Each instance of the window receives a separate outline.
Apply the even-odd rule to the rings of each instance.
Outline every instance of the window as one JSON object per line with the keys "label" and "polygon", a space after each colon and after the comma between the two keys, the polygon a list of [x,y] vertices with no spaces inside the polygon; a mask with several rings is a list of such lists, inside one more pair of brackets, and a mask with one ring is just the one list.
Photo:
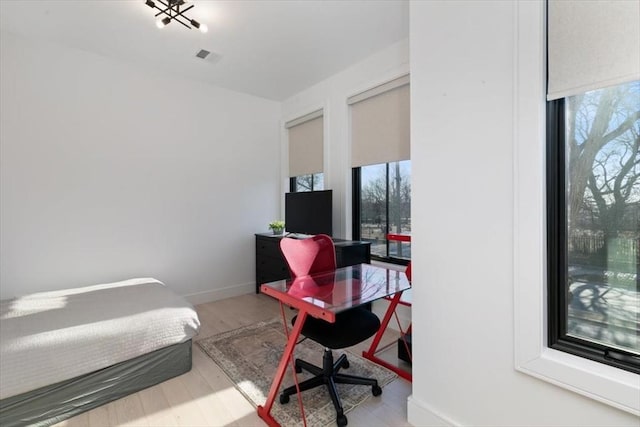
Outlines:
{"label": "window", "polygon": [[353,236],[357,240],[371,241],[371,253],[374,258],[397,263],[406,263],[411,257],[411,247],[409,242],[389,242],[385,236],[389,233],[400,233],[407,234],[411,232],[411,164],[409,160],[353,168],[354,210]]}
{"label": "window", "polygon": [[548,170],[547,183],[548,229],[549,343],[550,347],[634,372],[640,373],[640,220],[640,80],[555,100],[548,103]]}
{"label": "window", "polygon": [[314,173],[290,178],[290,192],[314,191],[323,190],[324,188],[324,178],[323,173]]}
{"label": "window", "polygon": [[387,241],[387,233],[400,233],[407,234],[411,232],[411,173],[410,152],[410,90],[409,75],[404,75],[347,98],[347,102],[350,106],[351,126],[351,164],[353,176],[352,188],[353,192],[352,235],[354,239],[370,241],[372,258],[394,263],[407,264],[411,256],[411,246],[408,242]]}
{"label": "window", "polygon": [[[545,2],[519,2],[516,15],[517,31],[516,43],[517,61],[516,73],[514,154],[514,243],[513,264],[514,284],[512,290],[514,298],[514,360],[516,370],[572,392],[636,415],[640,414],[640,401],[636,398],[640,392],[639,376],[633,372],[549,347],[548,271],[552,267],[547,265],[547,222],[545,217],[548,190],[545,175],[548,166],[546,129],[552,124],[547,124],[541,94],[547,90],[546,49],[541,41],[545,39],[546,6]],[[603,13],[603,2],[571,2],[572,5],[590,5],[596,3],[598,17]],[[624,17],[640,16],[632,11],[625,11]],[[554,99],[575,95],[565,93]],[[620,20],[616,20],[615,28],[620,27]],[[624,2],[633,8],[634,2]],[[579,16],[576,22],[586,22]],[[605,61],[609,69],[613,62]],[[556,4],[562,5],[570,3],[563,1]],[[624,34],[633,33],[624,28]],[[623,54],[629,55],[628,48]],[[596,43],[588,43],[593,48]],[[586,87],[579,84],[573,87]]]}
{"label": "window", "polygon": [[290,192],[323,190],[323,149],[324,125],[323,110],[320,109],[285,123],[285,127],[288,131],[289,147],[289,164]]}

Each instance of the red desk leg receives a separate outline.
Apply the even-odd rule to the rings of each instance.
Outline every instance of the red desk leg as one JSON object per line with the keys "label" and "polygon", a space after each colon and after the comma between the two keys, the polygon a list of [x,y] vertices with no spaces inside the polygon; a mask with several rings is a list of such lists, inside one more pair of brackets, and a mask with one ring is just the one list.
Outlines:
{"label": "red desk leg", "polygon": [[369,350],[362,352],[363,357],[389,369],[396,373],[401,377],[409,381],[412,381],[412,374],[375,356],[379,344],[387,328],[388,324],[398,305],[402,294],[401,292],[395,294],[391,301],[383,319],[380,327],[373,340]]}
{"label": "red desk leg", "polygon": [[263,419],[269,426],[278,427],[281,425],[271,416],[270,412],[287,368],[287,366],[293,354],[295,345],[300,335],[301,330],[307,316],[307,312],[300,310],[293,328],[290,334],[285,350],[281,359],[269,392],[269,394],[264,406],[258,406],[257,410],[259,417]]}

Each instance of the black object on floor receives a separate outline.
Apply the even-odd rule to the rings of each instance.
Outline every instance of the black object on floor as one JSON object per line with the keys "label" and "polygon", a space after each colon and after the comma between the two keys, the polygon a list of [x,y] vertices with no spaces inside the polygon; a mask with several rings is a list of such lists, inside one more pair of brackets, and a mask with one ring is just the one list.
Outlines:
{"label": "black object on floor", "polygon": [[[411,360],[410,353],[408,353],[412,351],[412,345],[411,334],[406,334],[404,335],[406,342],[407,346],[405,346],[405,343],[402,337],[397,340],[397,350],[398,354],[397,357],[402,360],[411,364]],[[409,352],[407,352],[407,347],[408,345]]]}

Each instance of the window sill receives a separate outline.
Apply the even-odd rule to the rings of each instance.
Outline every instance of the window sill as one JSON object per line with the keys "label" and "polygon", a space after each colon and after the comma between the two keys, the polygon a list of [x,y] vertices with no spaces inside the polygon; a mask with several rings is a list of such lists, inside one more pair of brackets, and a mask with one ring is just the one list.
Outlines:
{"label": "window sill", "polygon": [[538,357],[516,366],[517,370],[586,396],[625,411],[635,414],[640,416],[640,383],[638,375],[613,367],[549,348],[544,348]]}

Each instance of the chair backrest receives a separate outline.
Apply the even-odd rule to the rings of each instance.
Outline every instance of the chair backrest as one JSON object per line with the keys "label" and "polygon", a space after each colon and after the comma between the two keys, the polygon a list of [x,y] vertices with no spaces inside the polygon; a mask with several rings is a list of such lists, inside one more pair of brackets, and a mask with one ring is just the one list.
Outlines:
{"label": "chair backrest", "polygon": [[332,271],[336,269],[336,261],[335,248],[331,237],[323,234],[319,234],[306,239],[283,238],[280,242],[280,247],[293,278],[328,271]]}
{"label": "chair backrest", "polygon": [[[402,234],[390,233],[388,234],[387,235],[387,240],[391,241],[404,242],[411,242],[411,236],[406,234]],[[411,262],[409,262],[405,271],[405,273],[407,277],[410,282],[412,281],[412,273]]]}

